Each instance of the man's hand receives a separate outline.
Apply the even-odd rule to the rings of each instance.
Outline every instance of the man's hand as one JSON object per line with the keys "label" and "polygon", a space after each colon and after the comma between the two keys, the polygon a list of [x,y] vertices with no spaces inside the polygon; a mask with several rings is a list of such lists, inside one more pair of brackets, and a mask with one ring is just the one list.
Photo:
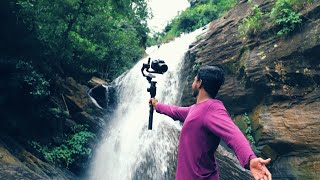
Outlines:
{"label": "man's hand", "polygon": [[154,109],[156,109],[156,106],[158,102],[158,100],[154,98],[152,98],[149,100],[149,104],[152,104]]}
{"label": "man's hand", "polygon": [[265,164],[267,164],[272,160],[269,158],[265,160],[261,158],[255,158],[251,160],[250,161],[250,170],[255,180],[272,180],[272,176],[268,169],[266,168]]}

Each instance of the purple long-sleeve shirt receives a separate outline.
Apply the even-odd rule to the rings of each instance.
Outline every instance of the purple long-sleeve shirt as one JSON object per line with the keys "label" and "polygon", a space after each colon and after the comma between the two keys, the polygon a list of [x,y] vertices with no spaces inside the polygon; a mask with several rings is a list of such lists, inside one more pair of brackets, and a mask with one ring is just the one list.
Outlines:
{"label": "purple long-sleeve shirt", "polygon": [[218,167],[216,159],[214,154],[219,144],[221,139],[234,151],[242,167],[248,168],[249,159],[256,157],[251,148],[249,143],[237,126],[233,122],[221,101],[215,99],[211,99],[188,107],[181,107],[159,103],[157,104],[156,109],[157,112],[167,115],[174,119],[184,122],[180,135],[178,151],[178,159],[176,175],[176,180],[186,180],[203,179],[218,180],[219,178]]}

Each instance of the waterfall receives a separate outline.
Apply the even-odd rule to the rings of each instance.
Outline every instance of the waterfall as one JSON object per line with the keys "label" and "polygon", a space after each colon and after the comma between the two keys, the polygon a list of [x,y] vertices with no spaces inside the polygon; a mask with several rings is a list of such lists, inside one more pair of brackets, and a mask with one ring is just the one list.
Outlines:
{"label": "waterfall", "polygon": [[173,104],[177,104],[182,94],[179,81],[185,53],[190,45],[203,31],[199,29],[193,33],[185,34],[171,42],[160,46],[148,49],[149,56],[141,60],[129,71],[124,74],[113,82],[117,89],[116,95],[118,103],[113,113],[111,120],[105,130],[104,137],[95,151],[93,161],[91,162],[90,179],[95,180],[113,180],[146,179],[173,179],[175,173],[177,146],[179,133],[178,132],[181,128],[180,124],[165,116],[160,114],[154,113],[153,130],[148,130],[149,107],[148,103],[150,96],[146,89],[150,86],[147,80],[142,76],[141,71],[142,64],[147,62],[148,57],[152,59],[161,59],[165,61],[169,68],[165,74],[161,75],[156,75],[157,87],[157,93],[156,97],[160,102]]}

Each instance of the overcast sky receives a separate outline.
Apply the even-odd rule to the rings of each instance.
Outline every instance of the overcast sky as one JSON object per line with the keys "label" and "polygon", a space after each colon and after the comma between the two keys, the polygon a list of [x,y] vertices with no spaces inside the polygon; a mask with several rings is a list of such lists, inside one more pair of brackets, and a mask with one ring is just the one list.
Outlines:
{"label": "overcast sky", "polygon": [[189,5],[188,1],[186,0],[149,0],[149,6],[151,9],[154,17],[150,20],[148,21],[148,25],[152,32],[153,31],[158,32],[162,31],[167,24],[167,22],[177,15],[179,11],[186,9]]}

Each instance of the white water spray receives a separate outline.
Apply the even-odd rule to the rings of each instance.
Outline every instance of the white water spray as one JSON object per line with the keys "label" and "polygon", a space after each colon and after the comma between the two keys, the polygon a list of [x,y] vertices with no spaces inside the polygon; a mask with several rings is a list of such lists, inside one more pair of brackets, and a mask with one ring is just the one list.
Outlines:
{"label": "white water spray", "polygon": [[[112,120],[106,130],[105,136],[101,141],[100,146],[96,149],[90,172],[90,179],[95,180],[115,180],[146,179],[173,179],[174,177],[176,162],[176,155],[178,136],[177,129],[181,128],[179,124],[166,116],[154,113],[153,130],[148,130],[149,107],[148,103],[150,96],[146,89],[150,86],[147,80],[142,76],[141,71],[142,64],[147,62],[147,58],[143,59],[129,71],[122,76],[115,80],[117,91],[118,104],[114,112]],[[172,104],[176,104],[182,95],[181,88],[179,91],[179,85],[181,70],[183,63],[184,55],[189,46],[202,31],[198,30],[192,33],[183,35],[172,42],[163,45],[159,48],[149,49],[151,59],[161,59],[165,61],[169,68],[167,72],[163,75],[158,75],[155,79],[157,82],[157,93],[156,98],[161,102]]]}

